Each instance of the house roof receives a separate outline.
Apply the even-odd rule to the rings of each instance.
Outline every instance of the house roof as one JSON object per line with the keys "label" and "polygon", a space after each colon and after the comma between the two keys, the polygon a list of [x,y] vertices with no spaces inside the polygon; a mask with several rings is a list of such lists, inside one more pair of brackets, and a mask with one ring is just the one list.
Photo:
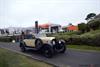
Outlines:
{"label": "house roof", "polygon": [[39,27],[44,28],[49,28],[49,26],[53,27],[54,26],[62,26],[58,24],[46,23],[44,24],[39,25]]}
{"label": "house roof", "polygon": [[41,24],[43,25],[39,25],[39,27],[44,28],[48,28],[50,24]]}
{"label": "house roof", "polygon": [[66,28],[69,30],[78,30],[78,27],[73,25],[69,26]]}

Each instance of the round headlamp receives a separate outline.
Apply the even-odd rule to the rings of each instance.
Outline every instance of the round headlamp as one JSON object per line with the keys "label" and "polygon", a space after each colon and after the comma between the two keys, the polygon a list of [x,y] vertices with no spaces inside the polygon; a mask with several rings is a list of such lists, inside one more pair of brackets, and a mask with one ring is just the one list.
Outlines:
{"label": "round headlamp", "polygon": [[55,41],[52,41],[52,44],[55,45],[56,44]]}
{"label": "round headlamp", "polygon": [[61,40],[59,40],[59,43],[61,43]]}

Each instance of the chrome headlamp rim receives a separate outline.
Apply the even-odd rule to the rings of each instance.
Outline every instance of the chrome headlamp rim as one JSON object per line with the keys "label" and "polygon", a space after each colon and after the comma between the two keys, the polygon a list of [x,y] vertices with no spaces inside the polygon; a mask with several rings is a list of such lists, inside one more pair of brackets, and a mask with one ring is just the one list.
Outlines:
{"label": "chrome headlamp rim", "polygon": [[61,42],[65,43],[65,40],[61,39],[60,38],[59,43],[63,43]]}
{"label": "chrome headlamp rim", "polygon": [[52,39],[51,42],[51,44],[56,45],[56,39]]}

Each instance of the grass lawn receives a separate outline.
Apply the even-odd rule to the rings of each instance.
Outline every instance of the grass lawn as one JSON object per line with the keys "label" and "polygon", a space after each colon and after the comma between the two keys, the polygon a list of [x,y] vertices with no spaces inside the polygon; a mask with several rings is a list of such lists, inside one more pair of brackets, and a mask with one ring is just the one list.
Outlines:
{"label": "grass lawn", "polygon": [[100,47],[89,46],[85,45],[67,45],[68,48],[78,49],[83,50],[91,50],[96,51],[100,51]]}
{"label": "grass lawn", "polygon": [[12,52],[8,50],[0,48],[0,67],[53,67],[53,66],[40,61],[35,60],[27,57],[23,55],[21,55],[17,53]]}

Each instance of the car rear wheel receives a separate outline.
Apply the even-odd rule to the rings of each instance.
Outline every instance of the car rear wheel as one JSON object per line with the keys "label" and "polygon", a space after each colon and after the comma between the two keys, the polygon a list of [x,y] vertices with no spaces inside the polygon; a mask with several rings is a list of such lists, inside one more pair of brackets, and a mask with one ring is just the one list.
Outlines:
{"label": "car rear wheel", "polygon": [[20,46],[21,51],[24,52],[26,51],[25,45],[21,43]]}
{"label": "car rear wheel", "polygon": [[53,50],[51,46],[49,45],[45,45],[42,50],[44,56],[48,58],[51,58],[53,55]]}

